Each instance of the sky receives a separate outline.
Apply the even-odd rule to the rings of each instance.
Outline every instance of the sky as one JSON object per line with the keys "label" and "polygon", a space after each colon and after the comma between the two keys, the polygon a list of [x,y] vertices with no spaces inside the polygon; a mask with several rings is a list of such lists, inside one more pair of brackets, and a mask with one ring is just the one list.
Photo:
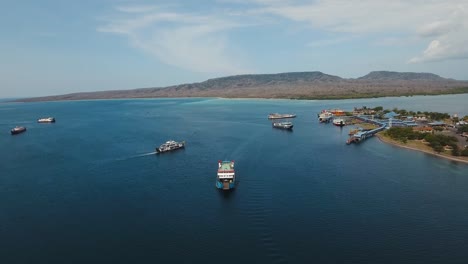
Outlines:
{"label": "sky", "polygon": [[430,72],[449,78],[468,80],[468,0],[309,0],[207,0],[193,1],[171,0],[22,0],[14,1],[2,0],[0,11],[0,98],[51,95],[78,92],[156,87],[203,81],[207,79],[231,75],[308,71],[318,71],[346,78],[356,78],[375,70]]}

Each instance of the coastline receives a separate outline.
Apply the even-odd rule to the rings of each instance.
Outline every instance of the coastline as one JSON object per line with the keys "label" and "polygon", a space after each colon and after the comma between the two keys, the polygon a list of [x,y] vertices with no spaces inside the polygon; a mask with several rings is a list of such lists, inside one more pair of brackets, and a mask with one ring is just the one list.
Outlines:
{"label": "coastline", "polygon": [[[425,96],[455,95],[460,94],[468,94],[468,88],[453,90],[438,92],[421,92],[407,93],[385,94],[371,94],[367,93],[353,94],[344,94],[332,96],[320,95],[302,96],[288,95],[272,97],[240,96],[221,96],[217,95],[209,96],[196,96],[198,95],[190,96],[133,96],[125,95],[117,96],[103,95],[97,96],[94,94],[104,93],[108,93],[107,91],[97,92],[90,92],[85,95],[79,93],[75,94],[55,95],[49,96],[33,97],[19,98],[2,101],[0,103],[20,103],[43,102],[72,101],[108,100],[142,99],[170,99],[207,98],[219,99],[244,100],[252,99],[255,100],[261,99],[266,100],[294,100],[315,101],[338,100],[361,99],[370,99],[390,97],[402,97]],[[126,92],[126,89],[121,91]]]}
{"label": "coastline", "polygon": [[[379,91],[373,92],[341,93],[333,95],[315,94],[307,95],[289,94],[285,94],[273,96],[241,94],[233,95],[222,95],[215,93],[206,93],[202,94],[198,93],[186,94],[162,94],[140,93],[140,90],[151,89],[155,88],[144,88],[133,90],[101,91],[76,93],[57,95],[38,96],[34,97],[12,98],[0,101],[1,102],[23,103],[40,102],[65,101],[78,101],[101,100],[136,99],[183,98],[211,98],[234,99],[239,99],[243,100],[247,99],[284,100],[302,100],[313,101],[338,100],[361,99],[379,98],[388,97],[402,97],[425,96],[435,96],[461,94],[468,94],[468,87],[463,87],[459,88],[454,88],[444,91],[432,91],[428,92],[422,91],[391,93]],[[168,88],[157,88],[159,92]]]}
{"label": "coastline", "polygon": [[430,151],[414,147],[408,146],[398,142],[389,139],[377,132],[376,137],[381,141],[388,144],[402,148],[408,149],[421,152],[442,158],[463,163],[468,164],[468,159],[459,158],[452,156],[445,155],[436,153],[434,151]]}

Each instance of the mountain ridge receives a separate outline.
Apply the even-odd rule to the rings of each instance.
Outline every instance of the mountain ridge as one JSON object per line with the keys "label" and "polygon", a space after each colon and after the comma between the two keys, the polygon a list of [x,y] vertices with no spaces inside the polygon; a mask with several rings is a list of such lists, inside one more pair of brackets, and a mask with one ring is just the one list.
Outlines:
{"label": "mountain ridge", "polygon": [[175,85],[164,87],[140,88],[136,89],[73,93],[69,94],[28,98],[15,101],[22,102],[103,99],[132,98],[186,97],[215,97],[238,98],[269,98],[302,99],[330,99],[353,98],[430,94],[464,93],[468,93],[468,81],[460,81],[441,77],[432,73],[399,72],[387,71],[373,71],[361,77],[355,78],[345,78],[316,71],[306,71],[302,72],[288,72],[269,74],[247,74],[213,78],[200,82]]}
{"label": "mountain ridge", "polygon": [[420,72],[422,73],[408,72],[402,72],[382,71],[373,71],[368,74],[363,76],[356,79],[363,80],[423,80],[438,81],[455,80],[453,79],[444,78],[438,75],[432,73],[428,73]]}

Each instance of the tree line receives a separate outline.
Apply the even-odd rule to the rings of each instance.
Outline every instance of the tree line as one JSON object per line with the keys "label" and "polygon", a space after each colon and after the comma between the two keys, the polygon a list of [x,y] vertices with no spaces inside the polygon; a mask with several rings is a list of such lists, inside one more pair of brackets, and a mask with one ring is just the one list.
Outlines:
{"label": "tree line", "polygon": [[458,144],[457,146],[458,140],[456,137],[439,134],[435,134],[429,133],[427,134],[418,132],[409,127],[392,127],[384,132],[386,135],[395,140],[405,143],[409,140],[421,140],[423,139],[430,144],[429,145],[432,149],[438,153],[442,152],[445,146],[449,146],[452,148],[451,153],[454,156],[468,156],[468,148],[463,149],[459,149]]}

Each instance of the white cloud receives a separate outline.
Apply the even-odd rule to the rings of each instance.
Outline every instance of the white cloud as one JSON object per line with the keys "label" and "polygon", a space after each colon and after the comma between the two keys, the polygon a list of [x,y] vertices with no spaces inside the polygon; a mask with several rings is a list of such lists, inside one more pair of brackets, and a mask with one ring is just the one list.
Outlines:
{"label": "white cloud", "polygon": [[115,9],[122,12],[129,13],[143,13],[153,11],[157,9],[157,6],[151,5],[144,5],[140,6],[117,6]]}
{"label": "white cloud", "polygon": [[107,19],[106,24],[98,27],[96,31],[123,35],[127,37],[132,45],[156,57],[164,63],[192,71],[208,73],[237,74],[248,72],[241,64],[240,60],[230,48],[227,33],[231,29],[244,26],[239,22],[232,21],[213,15],[196,15],[191,13],[173,12],[167,12],[153,6],[127,6],[115,8],[120,12],[113,15],[120,18]]}
{"label": "white cloud", "polygon": [[435,40],[431,41],[429,45],[426,49],[421,56],[415,57],[409,60],[409,63],[417,63],[435,61],[440,61],[450,59],[468,59],[468,48],[466,45],[468,39],[461,41],[459,40],[447,41],[447,38],[443,38],[440,42],[439,40]]}
{"label": "white cloud", "polygon": [[[201,13],[166,11],[175,10],[156,6],[116,6],[117,14],[105,24],[98,28],[98,31],[125,35],[134,46],[151,54],[166,63],[194,71],[224,73],[238,73],[247,72],[232,49],[231,41],[228,34],[235,28],[263,24],[294,27],[332,35],[332,39],[320,38],[304,45],[311,47],[337,45],[350,39],[367,41],[375,45],[395,46],[420,45],[422,51],[420,55],[414,54],[409,63],[417,63],[468,58],[468,0],[397,0],[393,1],[383,0],[215,0],[214,8],[207,9]],[[181,8],[172,4],[171,8]]]}
{"label": "white cloud", "polygon": [[[405,1],[401,0],[392,1],[384,0],[338,0],[296,1],[283,2],[272,0],[250,0],[257,5],[256,12],[266,15],[277,16],[292,21],[309,25],[310,27],[328,32],[366,35],[377,34],[402,35],[402,42],[394,38],[390,42],[399,43],[404,43],[405,39],[411,39],[415,37],[430,44],[420,57],[413,58],[409,62],[424,62],[428,61],[467,58],[468,34],[468,0],[409,0]],[[388,39],[376,42],[389,43]]]}
{"label": "white cloud", "polygon": [[350,40],[350,38],[338,37],[338,38],[320,39],[315,40],[310,42],[305,45],[308,47],[319,47],[335,45],[345,42]]}

